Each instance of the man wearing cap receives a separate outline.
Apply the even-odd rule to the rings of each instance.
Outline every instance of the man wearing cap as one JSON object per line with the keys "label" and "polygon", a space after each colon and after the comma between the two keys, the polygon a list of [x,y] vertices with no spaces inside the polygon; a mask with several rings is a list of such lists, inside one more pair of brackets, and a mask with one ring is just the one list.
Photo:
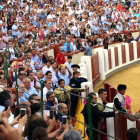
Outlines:
{"label": "man wearing cap", "polygon": [[12,28],[12,35],[13,37],[17,36],[18,30],[17,20],[15,20],[13,25]]}

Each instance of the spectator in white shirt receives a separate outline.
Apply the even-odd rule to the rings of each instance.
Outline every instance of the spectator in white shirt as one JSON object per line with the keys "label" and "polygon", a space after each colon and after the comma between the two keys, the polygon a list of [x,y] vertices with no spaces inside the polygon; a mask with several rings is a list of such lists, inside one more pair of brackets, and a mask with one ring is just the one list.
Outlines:
{"label": "spectator in white shirt", "polygon": [[44,75],[46,72],[51,70],[51,66],[52,62],[49,60],[47,60],[46,67],[45,65],[42,69]]}
{"label": "spectator in white shirt", "polygon": [[[71,66],[73,65],[72,60],[72,56],[68,56],[67,58],[67,62],[65,64],[69,69],[69,70],[73,71],[72,70]],[[68,72],[68,71],[67,70],[67,72]]]}

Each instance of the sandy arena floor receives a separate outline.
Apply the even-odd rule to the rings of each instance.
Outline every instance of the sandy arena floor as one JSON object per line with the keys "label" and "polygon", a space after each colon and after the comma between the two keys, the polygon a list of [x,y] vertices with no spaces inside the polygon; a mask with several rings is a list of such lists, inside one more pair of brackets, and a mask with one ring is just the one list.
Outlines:
{"label": "sandy arena floor", "polygon": [[127,89],[125,95],[129,95],[132,100],[131,105],[131,109],[132,113],[133,113],[139,110],[140,108],[140,64],[136,64],[136,65],[130,67],[115,74],[110,77],[104,81],[100,81],[94,88],[94,92],[97,93],[99,88],[103,88],[103,82],[107,82],[108,83],[114,87],[117,88],[117,85],[120,84],[125,84],[127,85]]}

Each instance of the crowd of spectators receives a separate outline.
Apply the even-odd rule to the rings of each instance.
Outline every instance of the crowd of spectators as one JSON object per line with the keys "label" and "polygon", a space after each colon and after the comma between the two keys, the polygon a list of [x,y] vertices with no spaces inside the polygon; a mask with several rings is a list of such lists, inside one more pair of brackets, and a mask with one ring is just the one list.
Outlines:
{"label": "crowd of spectators", "polygon": [[[89,88],[87,84],[83,90],[80,83],[89,81],[85,78],[80,76],[80,72],[79,70],[80,66],[72,63],[72,56],[70,55],[66,59],[65,54],[74,54],[80,51],[84,51],[85,55],[92,56],[92,46],[104,45],[104,49],[108,49],[108,43],[127,41],[129,44],[134,38],[130,32],[128,35],[121,36],[126,31],[135,31],[139,29],[140,25],[140,2],[131,0],[97,0],[99,1],[91,0],[73,0],[75,1],[67,0],[11,0],[0,0],[0,88],[0,116],[1,120],[0,131],[0,136],[5,140],[18,140],[22,139],[35,140],[49,140],[47,139],[69,140],[73,139],[77,140],[81,140],[81,130],[73,130],[74,123],[70,124],[68,120],[62,127],[63,117],[61,113],[68,114],[74,117],[78,101],[78,97],[70,94],[71,92],[77,95],[81,92],[85,91]],[[44,103],[43,110],[59,110],[52,119],[47,117],[43,119],[40,115],[41,85],[43,82],[43,101]],[[55,44],[59,44],[59,52],[55,58],[49,54],[47,50],[53,48]],[[8,76],[9,87],[15,89],[17,81],[18,87],[18,99],[15,99],[6,82],[7,76]],[[26,109],[26,114],[21,118],[21,109]],[[4,107],[7,101],[9,106],[7,111]],[[13,62],[18,58],[22,60],[18,62]],[[17,70],[17,75],[14,71],[15,67]],[[140,40],[140,35],[135,39]],[[115,112],[113,112],[111,116],[115,116]],[[17,106],[18,102],[15,100],[18,100],[20,105]],[[92,93],[91,96],[96,97]],[[6,73],[7,68],[8,69],[7,75]]]}
{"label": "crowd of spectators", "polygon": [[[96,1],[80,0],[70,1],[72,0],[62,1],[54,0],[48,1],[42,0],[34,1],[30,0],[4,1],[0,1],[0,49],[4,49],[9,46],[13,57],[20,57],[26,53],[31,51],[33,47],[39,50],[45,48],[49,48],[56,44],[61,44],[63,53],[74,53],[78,51],[78,50],[82,51],[86,50],[84,54],[91,55],[89,47],[100,45],[104,45],[107,49],[109,43],[120,41],[120,42],[125,40],[121,33],[124,33],[124,31],[133,31],[138,30],[140,25],[139,20],[140,15],[139,8],[139,1],[126,0],[120,1],[112,0],[114,1],[102,0]],[[132,36],[128,36],[129,40]]]}

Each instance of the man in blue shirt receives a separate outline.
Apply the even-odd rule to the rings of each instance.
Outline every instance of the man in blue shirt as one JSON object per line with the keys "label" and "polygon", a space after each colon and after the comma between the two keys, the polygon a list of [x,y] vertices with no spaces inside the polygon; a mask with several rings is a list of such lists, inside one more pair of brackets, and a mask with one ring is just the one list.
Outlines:
{"label": "man in blue shirt", "polygon": [[39,58],[36,62],[35,69],[39,69],[42,68],[42,54],[40,52],[39,57]]}
{"label": "man in blue shirt", "polygon": [[93,27],[92,25],[92,28],[91,28],[94,33],[94,34],[98,34],[100,29],[98,25],[97,24],[96,22]]}
{"label": "man in blue shirt", "polygon": [[17,35],[18,37],[18,41],[19,43],[23,43],[25,39],[25,34],[27,33],[23,31],[22,26],[19,26],[18,28],[19,30]]}
{"label": "man in blue shirt", "polygon": [[36,49],[32,49],[32,55],[31,60],[34,61],[35,65],[36,63],[37,62],[39,61],[39,59],[38,55],[36,55]]}
{"label": "man in blue shirt", "polygon": [[[59,65],[58,69],[56,71],[56,75],[58,78],[59,79],[63,79],[65,81],[65,85],[68,86],[69,86],[70,78],[72,74],[72,73],[65,64],[63,67],[63,65]],[[60,73],[58,73],[58,71],[60,68]],[[66,73],[66,68],[68,71],[68,73]]]}
{"label": "man in blue shirt", "polygon": [[[35,94],[37,94],[38,96],[38,94],[35,88],[31,86],[31,82],[29,78],[25,77],[27,78],[24,78],[23,82],[25,86],[25,92],[24,92],[22,97],[23,97],[27,100],[28,100],[30,95]],[[27,93],[28,93],[28,94],[27,95]]]}
{"label": "man in blue shirt", "polygon": [[46,111],[47,110],[51,110],[51,109],[56,107],[54,106],[55,100],[55,96],[53,92],[51,91],[49,91],[49,93],[48,91],[46,95],[47,101],[45,104]]}
{"label": "man in blue shirt", "polygon": [[72,53],[73,50],[71,46],[70,47],[70,43],[67,43],[67,44],[64,49],[63,48],[64,53]]}
{"label": "man in blue shirt", "polygon": [[[72,48],[72,44],[70,42],[70,38],[67,38],[67,42],[64,43],[62,50],[63,52],[67,51],[66,52],[69,50],[73,51],[71,50],[74,50]],[[69,43],[71,45],[66,45]],[[70,47],[67,47],[68,46]]]}
{"label": "man in blue shirt", "polygon": [[45,10],[41,10],[41,12],[38,16],[39,18],[44,20],[46,17],[44,11]]}
{"label": "man in blue shirt", "polygon": [[127,37],[128,39],[128,43],[132,43],[130,42],[134,40],[134,36],[133,38],[132,33],[129,33]]}
{"label": "man in blue shirt", "polygon": [[120,22],[117,23],[119,24],[115,27],[120,31],[124,30],[123,29],[122,26]]}
{"label": "man in blue shirt", "polygon": [[91,41],[88,42],[88,47],[86,49],[85,54],[88,56],[92,56],[92,52]]}

